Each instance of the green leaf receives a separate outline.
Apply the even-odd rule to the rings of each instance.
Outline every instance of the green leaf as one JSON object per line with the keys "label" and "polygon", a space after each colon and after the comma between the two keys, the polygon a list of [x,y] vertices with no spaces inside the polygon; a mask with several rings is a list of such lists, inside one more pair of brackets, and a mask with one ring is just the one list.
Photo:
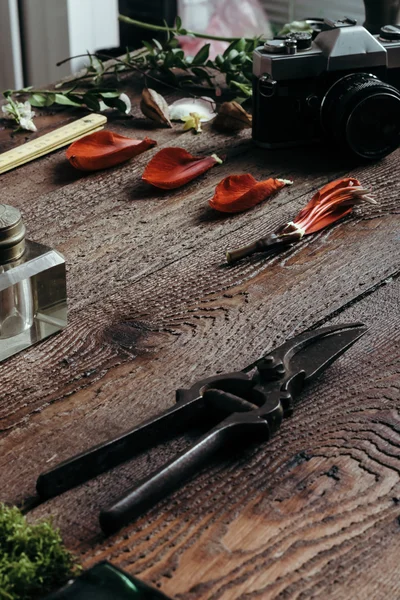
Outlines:
{"label": "green leaf", "polygon": [[255,49],[257,47],[262,44],[258,38],[256,38],[252,40],[248,40],[246,44],[245,50],[248,54],[252,53]]}
{"label": "green leaf", "polygon": [[83,100],[87,107],[94,111],[99,111],[100,109],[100,104],[97,98],[95,98],[93,94],[85,93],[83,97]]}
{"label": "green leaf", "polygon": [[188,66],[185,60],[183,59],[179,56],[178,55],[175,59],[175,67],[176,67],[183,70],[187,70]]}
{"label": "green leaf", "polygon": [[193,66],[202,65],[206,62],[209,56],[210,46],[210,44],[205,44],[194,57],[192,63],[191,63]]}
{"label": "green leaf", "polygon": [[45,95],[39,93],[35,93],[31,95],[30,94],[29,100],[30,104],[35,107],[44,107],[46,104],[46,99]]}
{"label": "green leaf", "polygon": [[68,98],[72,101],[80,106],[84,105],[83,95],[79,95],[70,93],[68,93]]}
{"label": "green leaf", "polygon": [[100,74],[104,72],[104,66],[102,61],[94,54],[90,54],[88,53],[90,61],[90,65],[89,69],[92,71]]}
{"label": "green leaf", "polygon": [[181,29],[182,25],[182,21],[180,17],[178,16],[177,15],[175,22],[175,28],[179,31]]}
{"label": "green leaf", "polygon": [[[236,49],[232,49],[228,54],[226,58],[230,61],[234,61],[234,60],[239,54],[239,53]],[[225,57],[225,52],[224,55]]]}
{"label": "green leaf", "polygon": [[32,106],[42,108],[40,107],[50,106],[55,102],[56,94],[54,93],[46,94],[42,94],[38,92],[34,93],[29,96],[29,101]]}
{"label": "green leaf", "polygon": [[239,51],[243,50],[242,45],[243,40],[245,45],[246,41],[242,39],[244,38],[242,38],[238,40],[234,40],[226,49],[223,54],[223,58],[229,57],[228,56],[232,50]]}
{"label": "green leaf", "polygon": [[304,32],[311,33],[313,32],[312,28],[307,21],[292,21],[292,22],[285,24],[283,28],[278,32],[278,35],[282,35],[295,32]]}
{"label": "green leaf", "polygon": [[115,90],[116,91],[99,92],[100,96],[103,98],[117,98],[120,96],[120,92]]}
{"label": "green leaf", "polygon": [[232,63],[237,65],[238,64],[243,64],[245,61],[246,63],[247,58],[246,54],[243,52],[239,52],[232,60],[231,58]]}
{"label": "green leaf", "polygon": [[73,106],[81,106],[81,103],[76,102],[66,95],[57,93],[56,95],[55,93],[55,102],[60,105]]}
{"label": "green leaf", "polygon": [[5,98],[9,98],[12,95],[13,91],[14,90],[9,89],[4,91],[3,90],[3,95]]}
{"label": "green leaf", "polygon": [[153,38],[152,40],[154,44],[154,45],[159,51],[163,51],[163,47],[160,42],[156,39]]}
{"label": "green leaf", "polygon": [[245,38],[241,38],[240,41],[239,39],[235,48],[237,50],[240,52],[242,52],[246,50],[246,40]]}
{"label": "green leaf", "polygon": [[168,48],[175,49],[179,47],[179,41],[177,38],[173,37],[169,40],[168,44]]}
{"label": "green leaf", "polygon": [[151,55],[155,54],[154,53],[154,48],[150,43],[146,41],[142,41],[143,46],[148,50]]}
{"label": "green leaf", "polygon": [[50,94],[46,94],[46,102],[45,106],[47,107],[52,105],[53,103],[54,105],[56,95],[54,94],[56,93],[52,93]]}
{"label": "green leaf", "polygon": [[180,48],[175,48],[170,51],[174,54],[174,56],[178,57],[182,59],[184,59],[184,51]]}
{"label": "green leaf", "polygon": [[193,73],[197,77],[202,81],[205,80],[211,85],[213,85],[211,78],[209,74],[205,69],[198,67],[194,67],[191,69]]}
{"label": "green leaf", "polygon": [[172,51],[170,51],[166,54],[164,62],[164,67],[169,68],[175,66],[176,58]]}
{"label": "green leaf", "polygon": [[126,105],[123,101],[118,98],[104,98],[104,102],[108,107],[117,109],[118,111],[122,113],[126,113],[126,109],[127,109]]}
{"label": "green leaf", "polygon": [[115,92],[119,93],[115,88],[103,87],[97,86],[99,87],[89,89],[84,93],[97,96],[98,95],[104,93]]}
{"label": "green leaf", "polygon": [[231,84],[233,86],[241,90],[243,94],[247,97],[250,97],[252,94],[252,88],[250,84],[246,85],[233,80],[232,79]]}

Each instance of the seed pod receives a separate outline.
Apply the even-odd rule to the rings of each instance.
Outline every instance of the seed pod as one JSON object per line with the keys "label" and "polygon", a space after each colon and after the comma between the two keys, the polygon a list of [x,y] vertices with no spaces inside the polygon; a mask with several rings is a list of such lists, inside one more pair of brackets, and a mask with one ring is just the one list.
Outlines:
{"label": "seed pod", "polygon": [[165,98],[154,90],[148,88],[144,88],[142,94],[140,105],[141,110],[144,115],[150,119],[160,124],[172,127],[172,125],[169,116],[169,109]]}
{"label": "seed pod", "polygon": [[237,131],[242,129],[252,127],[252,116],[246,112],[240,104],[234,101],[230,102],[225,102],[219,107],[218,114],[213,123],[213,125],[217,128],[229,131]]}

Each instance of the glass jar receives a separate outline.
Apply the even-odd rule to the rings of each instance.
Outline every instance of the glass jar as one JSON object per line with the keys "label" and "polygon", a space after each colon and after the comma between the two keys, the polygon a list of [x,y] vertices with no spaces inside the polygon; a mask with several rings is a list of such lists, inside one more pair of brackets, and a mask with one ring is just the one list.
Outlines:
{"label": "glass jar", "polygon": [[67,323],[66,277],[65,260],[59,252],[41,244],[25,239],[25,228],[19,209],[0,203],[0,361],[32,345],[65,327]]}

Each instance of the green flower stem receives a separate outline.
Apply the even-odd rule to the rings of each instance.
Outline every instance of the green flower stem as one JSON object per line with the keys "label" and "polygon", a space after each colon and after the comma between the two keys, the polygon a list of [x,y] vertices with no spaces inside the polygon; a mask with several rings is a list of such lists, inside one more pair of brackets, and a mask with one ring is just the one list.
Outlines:
{"label": "green flower stem", "polygon": [[[118,19],[122,22],[139,27],[145,29],[153,31],[157,31],[167,33],[171,33],[175,35],[181,35],[178,29],[171,27],[162,26],[145,23],[120,14]],[[215,36],[186,30],[185,35],[190,35],[198,38],[218,41],[231,42],[237,41],[242,38],[234,37],[229,37]],[[247,41],[253,41],[253,38],[243,38]]]}
{"label": "green flower stem", "polygon": [[[64,59],[56,63],[56,66],[60,66],[74,59],[87,57],[91,55],[97,57],[103,57],[109,60],[114,60],[118,62],[124,62],[126,65],[127,63],[117,57],[115,57],[102,53],[94,52],[93,54],[87,53],[72,56]],[[134,58],[148,54],[148,49],[139,49],[134,51],[135,55]]]}
{"label": "green flower stem", "polygon": [[12,106],[16,108],[15,104],[13,100],[12,95],[16,97],[21,95],[34,94],[36,93],[45,95],[50,94],[54,94],[58,93],[54,90],[40,90],[30,89],[28,92],[25,87],[21,89],[17,90],[8,90],[5,92],[3,92],[3,95],[6,99]]}

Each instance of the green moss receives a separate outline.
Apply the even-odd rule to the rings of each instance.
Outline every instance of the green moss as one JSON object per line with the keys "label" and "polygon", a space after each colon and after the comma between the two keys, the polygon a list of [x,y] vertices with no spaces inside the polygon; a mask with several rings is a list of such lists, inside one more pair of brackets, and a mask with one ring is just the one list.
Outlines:
{"label": "green moss", "polygon": [[17,507],[10,507],[0,504],[0,600],[32,600],[44,595],[78,574],[79,569],[72,554],[64,547],[60,533],[52,525],[50,521],[44,521],[30,525]]}

